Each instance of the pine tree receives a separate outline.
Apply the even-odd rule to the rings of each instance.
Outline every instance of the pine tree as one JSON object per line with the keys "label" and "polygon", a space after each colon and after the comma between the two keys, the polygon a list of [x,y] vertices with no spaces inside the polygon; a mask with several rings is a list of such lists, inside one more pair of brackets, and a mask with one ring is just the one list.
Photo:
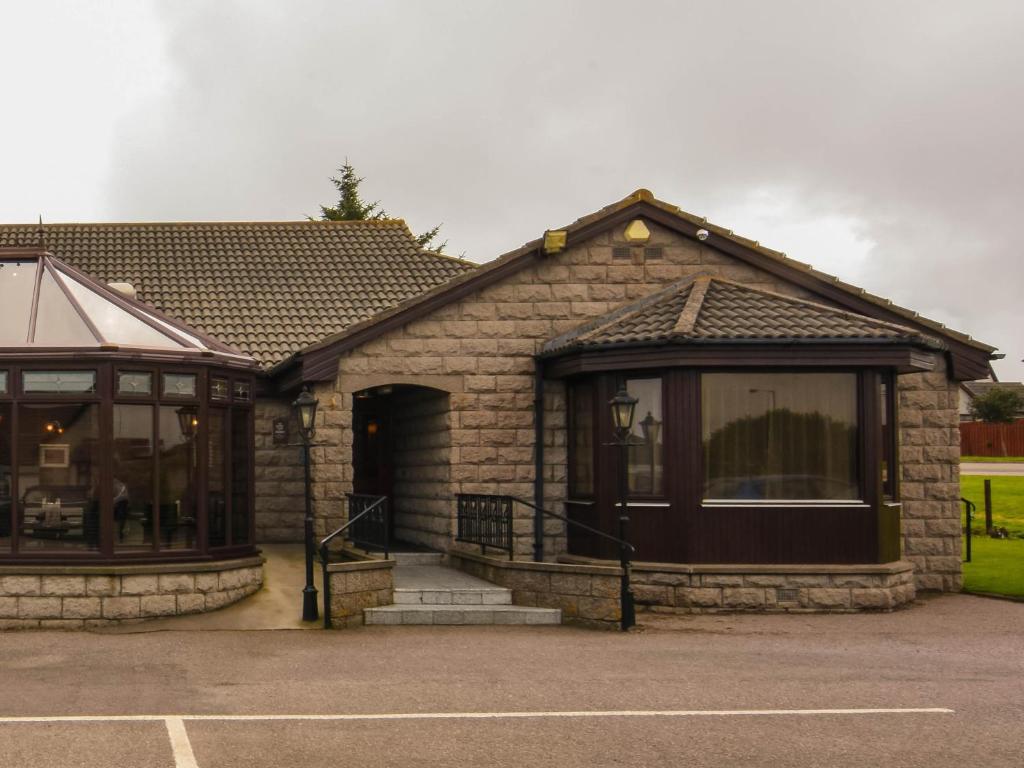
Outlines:
{"label": "pine tree", "polygon": [[[345,163],[338,171],[341,177],[332,177],[331,181],[337,190],[339,197],[337,204],[333,207],[321,206],[321,220],[329,221],[374,220],[387,219],[388,215],[380,205],[379,200],[366,204],[359,195],[359,186],[364,179],[356,174],[354,167],[346,159]],[[421,248],[441,253],[447,244],[446,240],[438,246],[431,249],[431,244],[436,238],[442,225],[440,224],[414,238]]]}

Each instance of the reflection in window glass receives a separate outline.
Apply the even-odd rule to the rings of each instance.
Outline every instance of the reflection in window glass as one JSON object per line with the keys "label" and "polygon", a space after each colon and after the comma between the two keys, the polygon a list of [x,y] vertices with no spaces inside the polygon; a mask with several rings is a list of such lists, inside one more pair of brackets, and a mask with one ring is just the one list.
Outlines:
{"label": "reflection in window glass", "polygon": [[229,397],[229,387],[228,380],[226,379],[215,377],[211,379],[210,386],[210,395],[213,400],[227,400]]}
{"label": "reflection in window glass", "polygon": [[10,552],[13,526],[12,483],[11,422],[11,405],[7,403],[0,403],[0,552]]}
{"label": "reflection in window glass", "polygon": [[856,459],[857,429],[856,375],[851,373],[718,373],[702,375],[702,433],[704,457],[704,499],[794,500],[839,500],[859,498]]}
{"label": "reflection in window glass", "polygon": [[196,547],[196,514],[197,452],[196,437],[199,425],[195,408],[191,406],[160,406],[159,411],[159,474],[160,500],[158,512],[159,544],[161,549],[190,549]]}
{"label": "reflection in window glass", "polygon": [[234,396],[236,401],[243,402],[249,402],[251,395],[251,386],[249,382],[236,381],[234,384]]}
{"label": "reflection in window glass", "polygon": [[208,541],[210,547],[224,546],[227,542],[226,535],[226,514],[225,477],[227,467],[225,437],[225,412],[221,409],[211,409],[209,428],[209,458],[207,510],[208,514]]}
{"label": "reflection in window glass", "polygon": [[0,394],[8,394],[8,386],[9,378],[8,371],[0,371]]}
{"label": "reflection in window glass", "polygon": [[20,549],[24,551],[98,549],[100,536],[99,463],[98,437],[99,409],[98,404],[64,404],[60,405],[20,405],[18,413],[18,473]]}
{"label": "reflection in window glass", "polygon": [[148,395],[152,393],[152,374],[145,372],[127,372],[123,371],[118,373],[118,394],[131,394]]}
{"label": "reflection in window glass", "polygon": [[23,375],[23,388],[26,393],[70,393],[81,394],[94,393],[96,389],[96,371],[25,371]]}
{"label": "reflection in window glass", "polygon": [[196,393],[196,376],[193,374],[179,374],[167,373],[163,375],[163,391],[165,395],[188,397],[194,397]]}
{"label": "reflection in window glass", "polygon": [[147,549],[152,548],[154,519],[153,494],[154,466],[153,407],[148,405],[115,404],[113,412],[113,489],[114,545],[116,550]]}
{"label": "reflection in window glass", "polygon": [[232,536],[231,540],[233,545],[250,543],[250,493],[249,435],[250,429],[250,414],[248,410],[234,409],[231,414],[231,452],[232,456],[231,471],[232,497],[231,502]]}
{"label": "reflection in window glass", "polygon": [[628,393],[637,399],[634,422],[630,437],[628,470],[629,490],[631,494],[646,496],[658,496],[663,494],[663,481],[662,452],[664,437],[662,403],[662,383],[660,378],[626,380],[626,386]]}
{"label": "reflection in window glass", "polygon": [[44,270],[40,284],[34,336],[34,341],[38,346],[58,347],[73,346],[92,346],[100,343],[50,273]]}
{"label": "reflection in window glass", "polygon": [[28,262],[0,261],[0,346],[19,346],[25,344],[27,340],[37,266],[37,262],[33,260]]}
{"label": "reflection in window glass", "polygon": [[592,496],[594,491],[593,471],[594,453],[593,388],[590,383],[572,385],[569,391],[572,424],[569,439],[569,448],[572,464],[572,476],[573,486],[569,492],[574,496]]}

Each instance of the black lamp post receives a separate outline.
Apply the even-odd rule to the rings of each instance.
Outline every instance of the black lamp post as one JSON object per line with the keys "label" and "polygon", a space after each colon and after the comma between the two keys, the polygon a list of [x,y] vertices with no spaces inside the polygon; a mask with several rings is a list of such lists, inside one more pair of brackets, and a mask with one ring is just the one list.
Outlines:
{"label": "black lamp post", "polygon": [[615,441],[620,450],[619,502],[620,506],[619,524],[620,554],[620,565],[623,571],[620,596],[622,609],[621,628],[626,631],[635,624],[635,609],[630,584],[630,571],[629,553],[627,548],[629,520],[627,503],[628,495],[628,445],[634,419],[637,400],[622,386],[610,402]]}
{"label": "black lamp post", "polygon": [[313,570],[314,548],[313,519],[311,497],[310,462],[310,447],[315,431],[315,418],[318,401],[305,387],[292,405],[295,412],[302,441],[305,484],[305,514],[304,525],[306,585],[303,589],[303,621],[314,621],[318,619],[317,591],[314,584]]}

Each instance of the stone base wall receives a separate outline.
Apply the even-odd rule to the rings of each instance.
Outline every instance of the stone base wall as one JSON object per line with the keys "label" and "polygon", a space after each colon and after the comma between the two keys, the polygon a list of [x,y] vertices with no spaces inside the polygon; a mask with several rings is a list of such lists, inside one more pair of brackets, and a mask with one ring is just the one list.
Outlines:
{"label": "stone base wall", "polygon": [[330,592],[331,620],[333,628],[345,628],[363,625],[363,609],[393,604],[393,576],[394,560],[361,560],[357,561],[335,563],[328,565]]}
{"label": "stone base wall", "polygon": [[915,599],[914,567],[907,561],[881,565],[773,566],[637,564],[632,569],[632,587],[637,608],[669,613],[709,613],[742,611],[796,613],[809,612],[850,612],[895,609]]}
{"label": "stone base wall", "polygon": [[[890,611],[915,600],[914,566],[906,561],[880,565],[788,566],[634,564],[631,573],[631,584],[637,609],[671,613],[759,612],[804,613],[876,611]],[[505,560],[454,549],[448,553],[452,567],[512,590],[516,605],[561,608],[564,619],[607,628],[616,628],[621,616],[619,599],[621,570],[602,561],[585,561],[581,558],[565,558],[572,562],[544,563]]]}
{"label": "stone base wall", "polygon": [[561,609],[563,620],[606,629],[616,629],[621,618],[620,601],[620,569],[616,567],[511,561],[488,557],[465,551],[453,550],[448,553],[450,565],[469,574],[512,590],[512,600],[515,605]]}
{"label": "stone base wall", "polygon": [[0,629],[81,629],[169,616],[212,611],[233,603],[259,590],[263,580],[263,558],[252,557],[239,560],[200,563],[117,566],[0,566]]}

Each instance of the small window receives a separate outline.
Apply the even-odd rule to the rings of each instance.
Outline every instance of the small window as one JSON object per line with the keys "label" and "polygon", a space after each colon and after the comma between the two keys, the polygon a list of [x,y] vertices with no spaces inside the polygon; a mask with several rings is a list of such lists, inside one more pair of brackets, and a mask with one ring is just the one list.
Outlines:
{"label": "small window", "polygon": [[163,376],[163,393],[166,396],[183,397],[194,397],[196,394],[196,374],[189,374],[165,373]]}
{"label": "small window", "polygon": [[122,371],[118,373],[118,383],[117,390],[119,395],[148,395],[152,394],[152,374],[145,372],[132,372]]}
{"label": "small window", "polygon": [[23,388],[25,393],[92,394],[96,392],[96,371],[33,371],[23,373]]}
{"label": "small window", "polygon": [[229,384],[227,379],[215,377],[211,379],[210,388],[210,395],[211,399],[221,401],[228,400],[230,392]]}
{"label": "small window", "polygon": [[658,260],[662,258],[663,254],[663,248],[659,246],[660,247],[645,247],[644,252],[645,260]]}
{"label": "small window", "polygon": [[249,382],[237,381],[234,384],[234,397],[237,402],[249,402],[251,398],[251,386]]}
{"label": "small window", "polygon": [[630,248],[626,246],[618,246],[612,248],[612,256],[616,259],[630,259],[632,254]]}
{"label": "small window", "polygon": [[8,373],[5,369],[4,371],[0,371],[0,394],[8,394]]}

